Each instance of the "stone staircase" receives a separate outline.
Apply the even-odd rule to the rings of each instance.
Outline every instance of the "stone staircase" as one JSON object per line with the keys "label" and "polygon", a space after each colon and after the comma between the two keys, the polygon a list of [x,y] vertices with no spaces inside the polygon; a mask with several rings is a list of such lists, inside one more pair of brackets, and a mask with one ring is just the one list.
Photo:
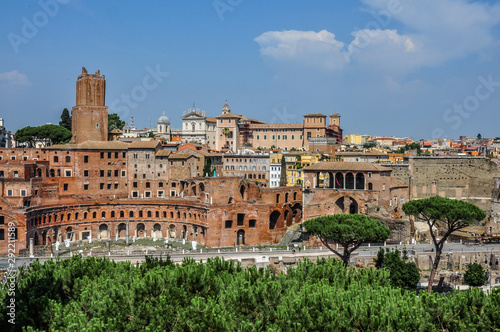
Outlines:
{"label": "stone staircase", "polygon": [[279,245],[285,245],[289,246],[290,245],[302,243],[302,230],[298,224],[297,226],[293,226],[287,229],[287,230],[279,242]]}

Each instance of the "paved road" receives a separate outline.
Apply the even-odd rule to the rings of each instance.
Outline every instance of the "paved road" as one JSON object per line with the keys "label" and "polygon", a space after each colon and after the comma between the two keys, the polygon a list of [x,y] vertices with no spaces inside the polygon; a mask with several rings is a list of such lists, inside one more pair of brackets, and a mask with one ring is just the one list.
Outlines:
{"label": "paved road", "polygon": [[[218,256],[233,260],[254,259],[257,265],[263,264],[264,265],[268,263],[270,257],[315,257],[333,255],[330,251],[326,249],[321,250],[317,249],[298,250],[294,253],[289,250],[279,250],[267,248],[257,251],[229,252],[225,251],[219,252],[211,250],[210,252],[204,251],[203,253],[197,252],[190,252],[183,254],[177,251],[175,252],[169,251],[168,253],[174,261],[179,262],[185,257],[191,257],[198,261]],[[449,243],[444,246],[443,253],[454,252],[489,252],[500,255],[500,244],[478,245],[466,245],[458,243]],[[409,250],[414,250],[418,253],[431,252],[433,245],[429,244],[416,244],[414,245],[387,245],[388,248],[392,248],[397,247],[401,249],[405,247]],[[381,245],[364,245],[355,251],[360,256],[375,256]],[[129,261],[133,264],[144,261],[144,255],[118,256],[111,255],[107,257],[116,261]],[[16,268],[25,264],[29,264],[35,260],[42,262],[52,258],[48,257],[38,257],[32,258],[20,257],[16,257],[15,262]],[[0,258],[0,266],[5,266],[8,262],[8,258]]]}

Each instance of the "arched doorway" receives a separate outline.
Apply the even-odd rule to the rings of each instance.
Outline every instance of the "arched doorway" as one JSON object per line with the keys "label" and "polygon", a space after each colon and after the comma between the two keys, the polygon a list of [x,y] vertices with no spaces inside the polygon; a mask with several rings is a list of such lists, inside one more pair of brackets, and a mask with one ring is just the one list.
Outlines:
{"label": "arched doorway", "polygon": [[136,227],[136,237],[144,237],[146,236],[145,225],[143,223],[139,223]]}
{"label": "arched doorway", "polygon": [[368,190],[371,190],[369,191],[373,190],[373,185],[370,181],[368,184]]}
{"label": "arched doorway", "polygon": [[101,224],[99,227],[99,238],[102,239],[108,239],[109,237],[108,230],[108,226],[105,224]]}
{"label": "arched doorway", "polygon": [[121,223],[118,225],[118,229],[117,231],[118,237],[120,237],[121,238],[126,237],[126,225],[125,223]]}
{"label": "arched doorway", "polygon": [[169,228],[169,232],[168,237],[171,238],[176,238],[176,229],[174,224],[170,224]]}
{"label": "arched doorway", "polygon": [[182,239],[187,239],[187,226],[185,225],[183,225],[182,235]]}
{"label": "arched doorway", "polygon": [[237,245],[245,245],[245,231],[241,229],[237,231]]}
{"label": "arched doorway", "polygon": [[270,216],[269,223],[269,229],[275,229],[280,216],[281,216],[281,213],[278,211],[273,211]]}
{"label": "arched doorway", "polygon": [[364,174],[360,173],[358,173],[357,172],[356,177],[355,189],[360,190],[364,190],[365,188],[365,179]]}
{"label": "arched doorway", "polygon": [[345,189],[355,189],[355,184],[354,175],[350,172],[346,174],[345,180],[346,184]]}
{"label": "arched doorway", "polygon": [[159,223],[155,223],[153,227],[153,237],[157,239],[161,238],[162,237],[162,233],[161,226]]}
{"label": "arched doorway", "polygon": [[336,189],[343,189],[344,187],[344,177],[342,173],[339,172],[335,174],[335,184],[334,184]]}
{"label": "arched doorway", "polygon": [[65,239],[66,240],[74,241],[73,240],[73,228],[70,226],[66,228]]}
{"label": "arched doorway", "polygon": [[357,214],[358,212],[358,204],[357,202],[354,198],[345,196],[347,197],[342,197],[337,200],[335,204],[341,211],[341,213],[350,214]]}

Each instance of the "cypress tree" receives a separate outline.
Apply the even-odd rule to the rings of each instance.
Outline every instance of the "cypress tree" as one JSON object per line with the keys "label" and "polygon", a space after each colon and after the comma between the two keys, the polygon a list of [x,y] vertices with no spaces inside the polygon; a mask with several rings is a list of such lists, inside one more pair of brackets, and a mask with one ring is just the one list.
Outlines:
{"label": "cypress tree", "polygon": [[281,168],[280,183],[280,187],[287,186],[287,177],[286,168],[285,157],[283,156],[281,160]]}

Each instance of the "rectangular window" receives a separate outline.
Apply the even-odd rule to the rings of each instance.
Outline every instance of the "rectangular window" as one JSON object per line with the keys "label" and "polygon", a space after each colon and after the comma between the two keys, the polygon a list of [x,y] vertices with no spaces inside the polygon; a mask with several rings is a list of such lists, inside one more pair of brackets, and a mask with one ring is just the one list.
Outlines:
{"label": "rectangular window", "polygon": [[4,177],[4,171],[0,171],[0,177]]}
{"label": "rectangular window", "polygon": [[100,190],[104,190],[104,183],[100,183]]}
{"label": "rectangular window", "polygon": [[158,197],[164,197],[164,191],[160,190],[162,191],[158,191],[157,194]]}
{"label": "rectangular window", "polygon": [[137,159],[138,158],[138,154],[136,153],[134,153],[133,156],[134,159]]}
{"label": "rectangular window", "polygon": [[278,135],[278,140],[282,139],[281,138],[281,135]]}
{"label": "rectangular window", "polygon": [[145,156],[146,159],[150,159],[150,154],[148,153],[146,153]]}
{"label": "rectangular window", "polygon": [[159,182],[159,187],[162,188],[163,188],[163,182]]}
{"label": "rectangular window", "polygon": [[122,158],[126,158],[126,152],[122,152]]}
{"label": "rectangular window", "polygon": [[117,177],[119,176],[119,170],[114,170],[114,176]]}
{"label": "rectangular window", "polygon": [[132,191],[131,195],[132,193],[132,197],[137,198],[138,196],[138,191]]}
{"label": "rectangular window", "polygon": [[89,184],[84,184],[83,189],[84,187],[84,189],[86,192],[89,188]]}
{"label": "rectangular window", "polygon": [[8,189],[7,192],[7,196],[13,196],[13,190],[12,189]]}
{"label": "rectangular window", "polygon": [[110,183],[107,184],[107,189],[110,190],[111,190],[112,186],[112,184]]}
{"label": "rectangular window", "polygon": [[228,229],[232,228],[232,220],[226,220],[225,223],[225,228]]}
{"label": "rectangular window", "polygon": [[237,226],[244,226],[244,220],[245,214],[237,214]]}
{"label": "rectangular window", "polygon": [[4,229],[0,229],[0,239],[1,241],[5,240],[5,236],[4,231],[5,233]]}
{"label": "rectangular window", "polygon": [[121,176],[124,177],[126,176],[126,174],[125,170],[122,170],[121,172]]}
{"label": "rectangular window", "polygon": [[22,196],[24,196],[22,197],[26,196],[26,190],[23,189],[20,191],[21,195]]}
{"label": "rectangular window", "polygon": [[137,188],[138,186],[138,182],[133,182],[133,188]]}
{"label": "rectangular window", "polygon": [[267,140],[267,135],[264,135],[264,140]]}
{"label": "rectangular window", "polygon": [[84,177],[89,177],[89,170],[84,170]]}
{"label": "rectangular window", "polygon": [[258,134],[257,136],[257,140],[260,140],[260,136]]}
{"label": "rectangular window", "polygon": [[89,161],[89,156],[84,156],[84,163],[88,163]]}
{"label": "rectangular window", "polygon": [[108,159],[111,159],[112,157],[112,153],[110,152],[109,151],[107,157],[108,155]]}
{"label": "rectangular window", "polygon": [[69,187],[67,183],[66,183],[63,185],[64,191],[68,191],[68,187]]}
{"label": "rectangular window", "polygon": [[18,171],[14,171],[13,174],[16,179],[19,175],[18,176]]}
{"label": "rectangular window", "polygon": [[151,197],[151,191],[145,191],[144,193],[144,197],[148,197],[147,198]]}
{"label": "rectangular window", "polygon": [[250,219],[249,222],[249,228],[255,228],[256,226],[256,220],[254,219]]}
{"label": "rectangular window", "polygon": [[272,135],[272,140],[275,140],[275,135]]}
{"label": "rectangular window", "polygon": [[117,152],[115,152],[114,158],[117,159],[119,155],[119,153]]}
{"label": "rectangular window", "polygon": [[103,159],[104,159],[104,152],[100,152],[100,158]]}
{"label": "rectangular window", "polygon": [[112,170],[107,170],[107,177],[111,177],[112,175]]}
{"label": "rectangular window", "polygon": [[104,177],[105,175],[105,174],[104,170],[100,170],[100,177]]}
{"label": "rectangular window", "polygon": [[114,183],[114,188],[116,191],[119,187],[119,184],[118,183]]}
{"label": "rectangular window", "polygon": [[371,178],[372,176],[372,172],[368,172],[368,178]]}
{"label": "rectangular window", "polygon": [[72,175],[72,171],[70,170],[65,170],[65,176],[67,177],[71,177]]}

